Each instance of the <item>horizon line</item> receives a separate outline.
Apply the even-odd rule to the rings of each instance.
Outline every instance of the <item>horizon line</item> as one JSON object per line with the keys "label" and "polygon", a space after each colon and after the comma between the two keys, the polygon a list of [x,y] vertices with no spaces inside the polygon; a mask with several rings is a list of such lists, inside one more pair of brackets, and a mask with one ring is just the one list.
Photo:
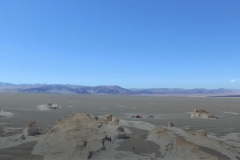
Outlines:
{"label": "horizon line", "polygon": [[142,87],[144,88],[138,87],[123,87],[120,85],[115,84],[113,85],[109,84],[111,85],[106,85],[102,84],[98,85],[88,85],[74,84],[64,83],[66,84],[62,83],[18,83],[4,82],[0,81],[0,85],[2,82],[2,84],[19,85],[65,85],[78,86],[91,87],[106,86],[111,87],[115,86],[116,87],[120,87],[126,89],[183,89],[187,90],[196,89],[204,89],[211,90],[218,89],[235,90],[240,90],[237,88],[226,88],[222,87],[212,88],[196,87],[190,88],[174,87]]}

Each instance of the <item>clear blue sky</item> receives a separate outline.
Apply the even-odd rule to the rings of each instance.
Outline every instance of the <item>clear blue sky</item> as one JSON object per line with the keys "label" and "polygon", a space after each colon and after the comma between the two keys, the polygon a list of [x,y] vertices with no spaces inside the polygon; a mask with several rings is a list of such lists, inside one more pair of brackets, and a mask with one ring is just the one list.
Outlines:
{"label": "clear blue sky", "polygon": [[118,85],[129,88],[175,87],[184,88],[240,88],[240,0],[114,0],[0,0],[0,81],[15,83],[48,83],[90,85]]}

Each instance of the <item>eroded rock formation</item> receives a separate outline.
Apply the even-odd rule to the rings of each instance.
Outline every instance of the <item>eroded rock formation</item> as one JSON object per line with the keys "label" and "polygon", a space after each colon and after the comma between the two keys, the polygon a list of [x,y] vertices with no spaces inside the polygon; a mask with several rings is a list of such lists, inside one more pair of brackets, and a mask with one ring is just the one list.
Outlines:
{"label": "eroded rock formation", "polygon": [[160,149],[161,155],[162,155],[167,159],[178,159],[191,160],[195,159],[214,160],[218,160],[218,158],[214,156],[208,154],[199,149],[199,147],[193,143],[189,142],[184,139],[177,136],[172,133],[161,127],[155,127],[149,134],[149,135],[147,139],[152,141],[160,145]]}
{"label": "eroded rock formation", "polygon": [[[47,132],[43,140],[38,142],[38,144],[34,147],[33,154],[39,154],[45,157],[45,160],[60,159],[58,160],[65,159],[88,159],[93,157],[97,154],[106,149],[107,146],[110,145],[112,140],[120,134],[117,130],[120,126],[116,124],[112,123],[112,115],[108,114],[97,120],[93,117],[91,117],[85,113],[75,113],[77,114],[72,114],[59,119],[56,123],[52,128],[52,129]],[[121,129],[121,133],[124,134],[124,129]]]}
{"label": "eroded rock formation", "polygon": [[193,109],[195,110],[191,113],[191,117],[198,118],[207,118],[205,119],[211,118],[218,119],[218,117],[217,117],[212,114],[211,114],[204,110],[200,109]]}
{"label": "eroded rock formation", "polygon": [[172,122],[168,122],[168,127],[173,127],[174,125]]}
{"label": "eroded rock formation", "polygon": [[103,117],[104,120],[108,121],[112,121],[112,115],[110,114],[105,114]]}
{"label": "eroded rock formation", "polygon": [[32,121],[34,122],[30,122],[28,125],[28,135],[30,136],[34,136],[38,134],[38,129],[36,125],[36,121]]}
{"label": "eroded rock formation", "polygon": [[57,104],[53,103],[48,103],[50,104],[45,104],[37,106],[38,110],[46,111],[49,110],[58,109],[62,107]]}
{"label": "eroded rock formation", "polygon": [[119,119],[115,117],[112,117],[112,122],[116,124],[119,124]]}

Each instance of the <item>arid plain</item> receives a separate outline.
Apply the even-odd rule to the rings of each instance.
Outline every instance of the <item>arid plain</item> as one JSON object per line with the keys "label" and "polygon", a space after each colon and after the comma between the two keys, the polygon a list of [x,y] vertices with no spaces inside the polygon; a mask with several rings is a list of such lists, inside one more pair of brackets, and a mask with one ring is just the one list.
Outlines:
{"label": "arid plain", "polygon": [[[120,120],[118,125],[124,127],[126,134],[128,138],[120,140],[111,146],[106,146],[105,150],[92,155],[85,158],[100,159],[196,159],[200,158],[211,159],[239,159],[240,143],[240,128],[239,124],[240,120],[240,98],[195,97],[188,96],[127,96],[93,95],[70,95],[38,94],[0,93],[0,105],[1,111],[0,118],[0,122],[8,131],[12,131],[18,130],[18,132],[26,128],[29,122],[36,121],[37,127],[47,131],[51,130],[57,120],[65,116],[77,113],[87,113],[91,117],[102,117],[103,115],[110,114]],[[39,146],[33,151],[34,145],[40,141],[38,137],[29,141],[16,143],[6,141],[6,137],[1,137],[0,146],[1,146],[0,153],[0,159],[25,159],[29,158],[36,159],[53,159],[52,155],[47,157],[40,155]],[[185,152],[179,154],[177,143],[179,142],[178,138],[192,145],[186,152],[193,153],[191,147],[202,151],[191,157],[186,157]],[[213,119],[191,118],[190,115],[194,109],[203,109],[219,118]],[[49,110],[43,110],[39,109],[39,105],[49,104],[50,103],[58,104],[61,108]],[[23,145],[15,153],[9,152],[19,145]],[[167,126],[168,122],[172,122],[175,125],[171,127]],[[172,138],[169,143],[164,141],[170,137]],[[138,114],[142,118],[132,118]],[[177,146],[172,147],[168,147],[172,143]],[[163,151],[163,143],[167,147]],[[163,133],[169,135],[164,138]],[[111,135],[114,132],[105,132]],[[68,156],[68,159],[76,159]],[[43,132],[39,137],[44,136]],[[107,152],[111,150],[111,154]],[[157,126],[162,128],[155,128]],[[210,145],[209,141],[212,141]]]}

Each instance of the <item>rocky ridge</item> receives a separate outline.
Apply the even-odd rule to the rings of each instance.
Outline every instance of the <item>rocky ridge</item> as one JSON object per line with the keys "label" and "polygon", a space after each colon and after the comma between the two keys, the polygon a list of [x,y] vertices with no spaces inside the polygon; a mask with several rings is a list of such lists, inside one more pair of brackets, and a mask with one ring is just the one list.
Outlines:
{"label": "rocky ridge", "polygon": [[[32,153],[37,156],[44,157],[44,160],[50,160],[54,159],[63,160],[91,159],[95,160],[116,159],[130,159],[128,160],[137,159],[141,160],[160,159],[183,160],[201,159],[208,160],[218,160],[222,156],[226,159],[239,160],[240,152],[233,147],[208,137],[207,133],[198,131],[194,132],[187,132],[174,126],[172,122],[168,122],[168,126],[164,127],[157,126],[147,129],[149,132],[144,139],[145,140],[153,142],[160,146],[158,148],[160,155],[148,154],[135,153],[134,149],[129,151],[119,151],[116,149],[120,142],[131,140],[135,135],[129,134],[132,132],[126,126],[127,121],[123,122],[110,114],[97,117],[91,116],[86,113],[76,113],[60,118],[46,134],[39,132],[39,128],[37,127],[36,122],[30,122],[27,128],[24,129],[22,134],[11,136],[5,135],[4,139],[1,139],[0,148],[7,148],[6,145],[11,146],[10,142],[14,144],[21,144],[33,141],[37,141],[37,143],[34,147]],[[139,121],[129,121],[129,123],[134,125],[139,124],[138,128],[144,129],[145,123],[136,123]],[[201,148],[202,147],[216,151],[219,155],[210,154]],[[4,127],[0,124],[0,134],[4,132]],[[139,134],[135,130],[134,134]]]}

